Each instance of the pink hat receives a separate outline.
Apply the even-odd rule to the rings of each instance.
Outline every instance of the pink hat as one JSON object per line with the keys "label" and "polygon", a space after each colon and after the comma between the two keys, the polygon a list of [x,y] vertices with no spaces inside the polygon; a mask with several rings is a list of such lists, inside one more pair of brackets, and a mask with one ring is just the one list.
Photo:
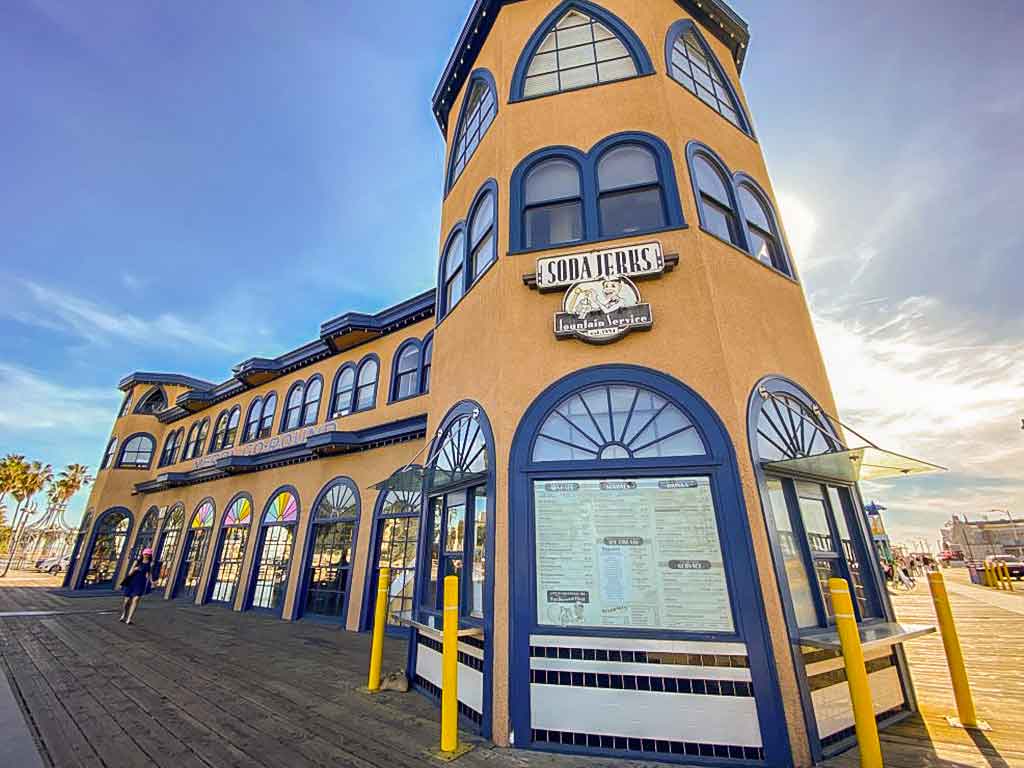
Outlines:
{"label": "pink hat", "polygon": [[152,549],[147,547],[147,548],[143,549],[142,554],[144,556],[148,555],[152,557],[153,551]]}

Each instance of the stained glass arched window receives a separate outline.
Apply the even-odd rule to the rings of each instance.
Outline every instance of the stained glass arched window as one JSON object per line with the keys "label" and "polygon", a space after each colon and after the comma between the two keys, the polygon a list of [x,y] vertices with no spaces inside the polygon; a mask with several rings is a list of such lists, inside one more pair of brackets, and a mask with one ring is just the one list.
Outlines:
{"label": "stained glass arched window", "polygon": [[765,399],[757,420],[757,446],[758,456],[761,461],[771,461],[800,458],[843,449],[831,432],[823,417],[799,399],[787,393],[777,392],[761,394]]}
{"label": "stained glass arched window", "polygon": [[695,425],[684,411],[655,392],[633,385],[598,385],[573,394],[561,402],[545,419],[534,444],[532,458],[534,462],[657,458],[673,456],[706,456],[708,451]]}
{"label": "stained glass arched window", "polygon": [[202,503],[193,517],[191,525],[191,529],[202,529],[211,527],[214,519],[215,511],[212,501],[207,500]]}
{"label": "stained glass arched window", "polygon": [[226,512],[223,524],[225,527],[241,525],[247,525],[250,523],[252,514],[252,504],[250,498],[243,496],[236,499],[231,505]]}
{"label": "stained glass arched window", "polygon": [[264,515],[263,522],[264,525],[296,523],[298,519],[298,504],[294,495],[290,492],[286,491],[282,491],[276,496],[268,507]]}

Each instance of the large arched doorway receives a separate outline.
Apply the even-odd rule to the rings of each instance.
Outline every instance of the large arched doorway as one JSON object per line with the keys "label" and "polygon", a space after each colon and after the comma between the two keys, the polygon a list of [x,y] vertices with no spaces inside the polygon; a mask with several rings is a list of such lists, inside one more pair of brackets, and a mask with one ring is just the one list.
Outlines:
{"label": "large arched doorway", "polygon": [[410,667],[415,686],[432,696],[440,696],[440,631],[443,625],[443,581],[449,575],[459,576],[459,624],[467,633],[459,637],[459,713],[476,725],[485,737],[491,733],[491,677],[493,641],[492,578],[494,514],[494,441],[490,425],[480,405],[467,400],[455,405],[442,422],[423,472],[424,510],[418,557],[417,586],[414,599],[416,628],[413,634]]}
{"label": "large arched doorway", "polygon": [[74,542],[68,566],[64,577],[62,586],[67,587],[71,582],[81,551],[83,542],[92,522],[94,510],[89,508],[84,515]]}
{"label": "large arched doorway", "polygon": [[183,597],[193,602],[198,592],[204,564],[209,546],[215,513],[214,501],[206,498],[196,509],[184,540],[183,556],[178,569],[178,577],[171,597]]}
{"label": "large arched doorway", "polygon": [[232,500],[225,512],[220,531],[220,537],[211,574],[208,598],[211,602],[233,606],[241,576],[252,516],[252,500],[247,494],[241,494]]}
{"label": "large arched doorway", "polygon": [[253,569],[251,595],[248,607],[280,614],[284,605],[295,542],[295,534],[299,517],[299,504],[297,492],[290,488],[279,490],[273,494],[263,513]]}
{"label": "large arched doorway", "polygon": [[183,505],[179,502],[172,507],[167,513],[154,554],[154,587],[161,589],[165,588],[169,581],[176,557],[184,523],[185,510]]}
{"label": "large arched doorway", "polygon": [[93,531],[91,542],[83,566],[80,587],[85,588],[113,588],[120,567],[132,526],[132,517],[130,512],[123,508],[112,508],[104,513],[97,521]]}
{"label": "large arched doorway", "polygon": [[551,385],[526,409],[511,450],[509,515],[512,604],[510,708],[517,745],[627,758],[692,756],[790,764],[786,728],[753,560],[753,550],[731,439],[716,414],[696,393],[666,374],[630,365],[608,365],[582,370]]}
{"label": "large arched doorway", "polygon": [[312,508],[312,518],[307,540],[305,561],[299,593],[292,615],[321,619],[345,625],[349,598],[352,568],[360,510],[360,496],[355,483],[348,477],[339,477],[328,483],[320,492]]}
{"label": "large arched doorway", "polygon": [[129,563],[134,563],[140,558],[143,551],[148,548],[152,549],[156,533],[159,520],[159,509],[155,506],[150,508],[144,516],[138,530],[131,552]]}
{"label": "large arched doorway", "polygon": [[[422,479],[409,487],[387,488],[379,493],[375,512],[372,555],[368,560],[369,572],[365,583],[361,630],[373,629],[375,599],[380,568],[390,568],[390,583],[388,605],[386,613],[388,631],[404,631],[407,625],[402,624],[413,618],[413,611],[418,543],[422,510]],[[407,468],[410,477],[422,478],[422,467],[414,465]]]}

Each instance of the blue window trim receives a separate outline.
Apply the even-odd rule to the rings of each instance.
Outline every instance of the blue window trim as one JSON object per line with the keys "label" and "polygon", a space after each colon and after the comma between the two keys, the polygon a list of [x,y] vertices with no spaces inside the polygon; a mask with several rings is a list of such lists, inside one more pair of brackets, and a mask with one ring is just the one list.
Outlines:
{"label": "blue window trim", "polygon": [[[667,35],[664,49],[666,72],[671,80],[684,89],[705,106],[718,114],[716,110],[692,93],[672,77],[672,54],[675,41],[689,31],[693,31],[704,52],[706,57],[716,68],[731,97],[741,124],[739,130],[750,138],[756,141],[752,125],[744,105],[735,89],[731,80],[724,71],[718,58],[711,49],[697,25],[691,19],[681,19],[670,26]],[[728,119],[719,113],[720,118],[733,125]]]}
{"label": "blue window trim", "polygon": [[[784,376],[772,374],[763,378],[754,385],[748,400],[747,432],[749,453],[760,500],[765,529],[769,542],[778,590],[792,650],[792,656],[812,757],[816,764],[826,755],[822,749],[804,662],[797,639],[800,635],[779,537],[772,515],[768,513],[767,476],[761,463],[756,437],[759,419],[765,401],[760,394],[761,390],[789,395],[809,406],[817,406],[817,402],[802,386]],[[851,515],[846,519],[854,524],[870,556],[866,557],[865,567],[873,584],[875,596],[879,598],[884,621],[896,622],[895,614],[878,560],[874,555],[870,530],[865,515]],[[913,690],[909,684],[909,669],[902,646],[898,645],[892,647],[896,653],[898,670],[905,700],[913,711],[917,709]],[[850,488],[854,503],[863,509],[863,500],[858,486],[854,485]],[[825,425],[837,442],[841,442],[833,424],[825,418]]]}
{"label": "blue window trim", "polygon": [[[374,409],[376,406],[380,382],[383,371],[379,356],[375,353],[371,353],[366,355],[359,361],[356,372],[355,383],[353,391],[351,414],[366,412]],[[363,368],[371,362],[375,362],[377,367],[377,375],[374,383],[373,398],[370,405],[363,408],[358,408],[358,399],[359,381]]]}
{"label": "blue window trim", "polygon": [[[301,497],[294,485],[286,484],[280,486],[271,493],[263,507],[258,525],[254,520],[256,545],[250,563],[250,571],[246,579],[245,591],[242,602],[242,610],[248,610],[276,615],[280,618],[284,618],[284,609],[287,603],[288,592],[287,585],[290,581],[290,574],[296,558],[296,551],[299,545],[299,538],[298,533],[301,523],[302,512]],[[287,525],[294,526],[293,544],[285,580],[286,587],[279,612],[272,609],[256,608],[252,606],[259,563],[265,542],[265,530],[274,525]],[[278,495],[284,492],[289,492],[294,496],[297,506],[297,517],[295,523],[265,523],[264,519],[268,510]]]}
{"label": "blue window trim", "polygon": [[356,363],[349,361],[342,364],[337,370],[334,377],[331,389],[331,396],[328,408],[330,419],[338,418],[342,418],[335,410],[334,405],[338,391],[338,387],[342,373],[347,369],[353,370],[353,388],[349,400],[348,415],[352,414],[351,407],[355,391],[355,383],[357,380],[357,371],[358,367]]}
{"label": "blue window trim", "polygon": [[771,264],[770,268],[796,281],[796,275],[787,240],[780,224],[778,214],[767,193],[755,179],[745,172],[735,172],[732,178],[737,190],[736,199],[742,227],[746,239],[748,243],[752,242],[750,235],[746,213],[743,209],[742,199],[738,193],[741,186],[745,187],[762,205],[768,218],[771,229],[771,234],[775,237],[785,269],[780,269]]}
{"label": "blue window trim", "polygon": [[[778,225],[778,215],[766,194],[756,181],[743,172],[733,173],[719,156],[707,145],[694,140],[688,143],[686,149],[687,164],[691,182],[691,188],[697,210],[701,230],[712,237],[740,251],[760,265],[781,276],[794,282],[798,282],[795,273],[790,274],[771,265],[764,264],[751,253],[749,231],[745,216],[739,201],[738,186],[741,183],[748,186],[766,205],[770,220],[774,227],[780,249],[787,266],[792,271],[792,264],[787,243],[781,234],[782,230]],[[730,203],[736,219],[741,244],[737,244],[723,239],[706,227],[703,203],[693,163],[696,156],[704,158],[717,170],[730,197]]]}
{"label": "blue window trim", "polygon": [[[446,167],[445,198],[457,182],[468,165],[471,158],[476,152],[490,128],[497,119],[500,107],[495,78],[487,68],[477,68],[471,73],[464,86],[464,95],[460,109],[454,133],[452,134],[451,147]],[[472,154],[467,157],[465,164],[458,174],[453,177],[452,173],[457,153],[459,136],[465,120],[467,107],[474,85],[479,82],[483,82],[491,91],[495,107],[495,113],[487,129],[480,135],[478,143]]]}
{"label": "blue window trim", "polygon": [[[413,399],[423,394],[422,387],[423,353],[427,341],[416,338],[410,338],[403,341],[397,348],[392,359],[389,392],[387,404]],[[398,397],[398,363],[404,351],[413,346],[417,349],[417,364],[415,369],[416,381],[416,389],[413,394],[402,397]]]}
{"label": "blue window trim", "polygon": [[[158,463],[159,468],[175,464],[178,451],[181,447],[180,441],[183,435],[183,428],[179,428],[168,433],[161,451]],[[168,448],[173,447],[173,451],[168,455]]]}
{"label": "blue window trim", "polygon": [[[284,398],[279,427],[279,434],[284,434],[288,432],[297,430],[302,428],[302,416],[305,404],[305,392],[306,380],[298,380],[289,387],[285,398]],[[286,424],[289,407],[289,403],[295,390],[302,388],[302,397],[300,398],[298,423],[293,429],[287,429]]]}
{"label": "blue window trim", "polygon": [[174,580],[169,580],[168,591],[169,599],[175,599],[183,586],[182,581],[185,575],[181,570],[187,552],[197,531],[209,530],[209,540],[203,553],[203,562],[200,569],[196,593],[196,598],[203,596],[205,592],[209,575],[207,568],[207,563],[212,554],[211,546],[216,536],[213,520],[208,528],[193,529],[192,524],[201,508],[208,503],[212,505],[214,512],[214,520],[217,520],[217,505],[215,499],[211,496],[206,496],[196,503],[191,514],[183,522],[182,531],[183,535],[180,539],[175,559]]}
{"label": "blue window trim", "polygon": [[[454,307],[446,307],[445,259],[450,245],[460,232],[464,235],[462,261],[462,295],[456,304],[461,303],[469,292],[498,261],[498,250],[500,229],[499,194],[497,181],[492,177],[483,183],[474,196],[469,206],[466,217],[456,222],[452,227],[441,251],[438,266],[436,320],[438,326]],[[470,229],[473,216],[487,193],[493,194],[494,204],[494,239],[495,257],[475,279],[471,272],[471,251],[472,247]]]}
{"label": "blue window trim", "polygon": [[[325,389],[323,377],[319,374],[314,374],[305,381],[302,404],[302,409],[300,413],[300,428],[312,426],[316,425],[319,421],[320,408],[322,404]],[[313,421],[309,423],[305,423],[305,412],[309,402],[309,393],[311,384],[319,379],[320,387],[320,392],[317,403],[317,410]]]}
{"label": "blue window trim", "polygon": [[124,417],[127,414],[132,402],[131,393],[130,391],[125,394],[124,400],[123,400],[118,413],[118,418]]}
{"label": "blue window trim", "polygon": [[226,432],[229,410],[224,408],[217,416],[213,423],[214,425],[210,439],[210,443],[206,454],[212,454],[222,449],[217,440],[218,434],[222,421]]}
{"label": "blue window trim", "polygon": [[[484,483],[487,493],[487,510],[485,556],[487,565],[484,589],[484,620],[467,616],[461,617],[464,622],[484,627],[483,709],[479,734],[488,739],[492,734],[492,708],[494,641],[494,556],[496,489],[495,466],[498,461],[492,427],[482,405],[472,400],[464,400],[455,404],[443,418],[431,443],[428,455],[432,458],[448,433],[450,427],[459,419],[475,412],[488,455],[486,479]],[[429,503],[429,490],[424,486],[422,494],[413,605],[414,612],[419,611],[428,568],[422,567],[428,550],[428,536],[425,512]],[[413,628],[408,635],[410,639],[407,649],[407,670],[415,670],[418,644],[415,640],[416,632]],[[425,484],[431,473],[426,471],[423,478]],[[525,691],[528,687],[519,687],[519,692]]]}
{"label": "blue window trim", "polygon": [[[135,432],[123,440],[118,451],[115,467],[119,469],[135,469],[148,470],[152,465],[156,452],[156,442],[154,438],[150,433],[144,432]],[[124,454],[127,447],[133,439],[139,437],[144,437],[149,440],[151,449],[149,461],[145,465],[137,464],[124,465]]]}
{"label": "blue window trim", "polygon": [[[548,33],[564,14],[571,10],[577,10],[609,28],[626,47],[634,62],[638,76],[648,75],[654,72],[652,61],[644,45],[630,27],[616,15],[588,0],[564,0],[538,26],[524,47],[517,62],[512,79],[509,102],[513,103],[566,93],[570,91],[561,91],[528,97],[523,95],[527,70],[534,55]],[[573,90],[583,90],[587,88],[610,84],[608,83],[597,83]],[[623,82],[619,80],[610,82]]]}
{"label": "blue window trim", "polygon": [[[222,554],[221,550],[223,545],[226,532],[228,528],[247,528],[250,532],[246,535],[250,537],[253,526],[252,511],[248,524],[229,525],[225,524],[226,515],[237,500],[244,498],[249,500],[251,510],[254,509],[252,496],[248,492],[242,491],[235,494],[221,512],[213,543],[214,547],[209,573],[200,603],[204,605],[211,602],[212,593],[215,585]],[[242,573],[239,573],[235,596],[230,604],[219,601],[212,604],[225,606],[228,610],[233,610],[234,603],[238,596],[237,592],[242,583]],[[248,550],[248,538],[245,545]]]}
{"label": "blue window trim", "polygon": [[189,443],[189,438],[195,436],[195,444],[194,451],[191,455],[187,456],[183,453],[181,459],[182,461],[195,459],[201,457],[205,449],[204,441],[205,443],[206,436],[202,434],[204,423],[208,428],[210,421],[208,416],[193,423],[190,428],[185,443],[186,447]]}
{"label": "blue window trim", "polygon": [[[519,163],[512,174],[510,193],[510,254],[575,247],[580,245],[636,237],[686,227],[681,207],[680,196],[670,149],[664,141],[655,135],[644,132],[628,131],[611,135],[599,141],[586,153],[569,146],[553,146],[534,151]],[[597,169],[601,158],[612,149],[629,145],[644,147],[653,153],[658,173],[658,182],[661,189],[665,226],[626,234],[605,235],[601,233],[599,209],[600,190],[597,178]],[[583,211],[583,236],[580,240],[554,245],[526,248],[524,212],[525,203],[525,182],[529,173],[541,163],[555,158],[567,160],[577,166],[580,173],[580,187]],[[558,199],[545,202],[557,203]]]}
{"label": "blue window trim", "polygon": [[94,521],[90,530],[84,556],[79,567],[79,572],[75,581],[75,589],[83,589],[85,578],[93,556],[96,539],[102,523],[107,517],[115,513],[121,513],[127,516],[129,525],[114,574],[112,590],[117,590],[120,580],[120,575],[128,545],[132,539],[135,526],[134,514],[128,508],[121,506],[115,506],[107,509]]}
{"label": "blue window trim", "polygon": [[315,510],[324,497],[335,487],[344,486],[350,489],[354,495],[356,507],[354,517],[333,518],[323,521],[327,523],[354,520],[348,583],[339,623],[341,630],[346,628],[350,602],[352,597],[352,576],[355,570],[355,566],[362,505],[361,498],[357,484],[349,476],[337,476],[325,484],[317,495],[310,509],[310,519],[303,542],[302,570],[289,618],[294,621],[305,616],[303,608],[310,585],[309,571],[315,527],[318,523],[315,517]]}
{"label": "blue window trim", "polygon": [[[606,364],[580,370],[559,379],[540,394],[527,409],[516,430],[510,454],[508,508],[523,512],[509,517],[509,558],[511,578],[509,690],[521,692],[510,699],[510,721],[517,734],[526,734],[523,746],[529,746],[531,727],[528,687],[530,634],[565,634],[712,640],[741,640],[746,643],[767,765],[789,765],[791,760],[788,732],[759,583],[749,564],[756,561],[732,440],[721,418],[698,393],[668,374],[634,365]],[[532,480],[548,477],[657,476],[667,473],[709,476],[711,480],[735,626],[735,633],[688,633],[592,628],[577,630],[540,625],[536,623]],[[654,390],[688,415],[704,439],[709,456],[671,458],[645,461],[599,460],[554,463],[532,462],[532,447],[541,426],[552,410],[568,396],[592,386],[619,383]]]}
{"label": "blue window trim", "polygon": [[153,558],[161,564],[161,575],[163,567],[169,569],[168,576],[163,590],[163,599],[170,599],[176,584],[177,574],[182,554],[184,537],[188,534],[188,529],[185,518],[185,507],[183,502],[179,501],[168,506],[166,513],[160,527],[155,554],[163,558],[164,552],[166,535],[171,529],[167,527],[176,511],[180,509],[182,517],[181,525],[177,528],[179,532],[178,540],[175,544],[175,551],[171,553],[172,559],[169,563]]}
{"label": "blue window trim", "polygon": [[100,465],[100,470],[110,469],[116,467],[116,447],[118,440],[116,435],[110,438],[105,449]]}
{"label": "blue window trim", "polygon": [[431,370],[433,366],[433,337],[434,333],[432,329],[424,337],[421,347],[419,380],[419,388],[421,394],[429,394],[429,384],[426,379],[426,364],[427,354],[429,351],[431,358]]}
{"label": "blue window trim", "polygon": [[156,415],[161,411],[144,413],[140,410],[149,398],[158,393],[162,395],[165,403],[165,408],[170,404],[165,390],[161,385],[157,385],[151,387],[142,398],[138,400],[135,406],[132,410],[133,414],[142,415]]}
{"label": "blue window trim", "polygon": [[245,418],[241,426],[241,436],[239,440],[239,445],[249,442],[246,438],[250,422],[255,412],[257,417],[256,424],[256,436],[253,440],[258,439],[259,431],[259,426],[262,420],[263,412],[263,404],[266,400],[262,395],[254,398],[250,403],[246,411]]}

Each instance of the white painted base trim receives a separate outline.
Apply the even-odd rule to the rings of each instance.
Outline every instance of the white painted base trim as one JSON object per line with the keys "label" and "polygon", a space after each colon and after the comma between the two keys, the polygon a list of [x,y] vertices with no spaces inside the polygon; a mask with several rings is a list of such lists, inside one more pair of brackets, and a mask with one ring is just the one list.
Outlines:
{"label": "white painted base trim", "polygon": [[[844,681],[840,684],[817,690],[811,693],[819,737],[824,738],[854,725],[848,684]],[[897,667],[891,666],[869,675],[874,708],[876,714],[901,706],[904,700]]]}
{"label": "white painted base trim", "polygon": [[[483,676],[481,672],[459,663],[458,668],[458,700],[472,709],[479,713],[483,713]],[[420,644],[417,649],[416,674],[422,677],[440,688],[442,679],[442,656],[434,650]]]}

